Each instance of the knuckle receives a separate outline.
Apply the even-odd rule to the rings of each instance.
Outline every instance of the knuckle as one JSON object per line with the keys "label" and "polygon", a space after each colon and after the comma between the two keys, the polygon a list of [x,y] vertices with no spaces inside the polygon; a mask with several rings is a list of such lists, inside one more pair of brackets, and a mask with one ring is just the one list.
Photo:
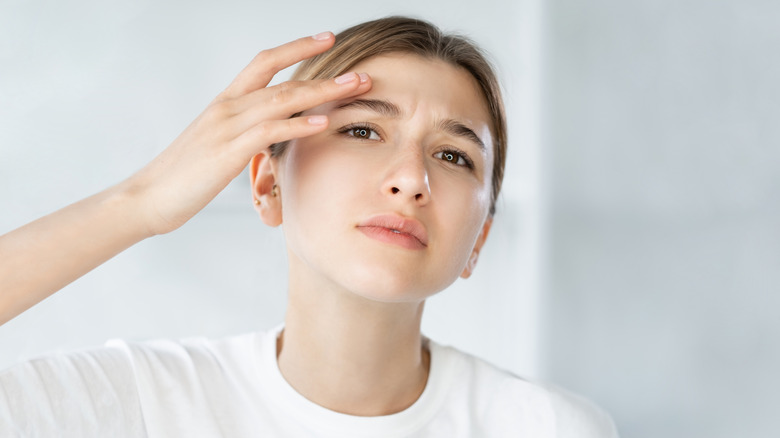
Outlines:
{"label": "knuckle", "polygon": [[272,53],[270,49],[265,49],[260,51],[254,56],[254,61],[258,62],[267,63],[272,57]]}
{"label": "knuckle", "polygon": [[255,135],[261,137],[267,137],[271,134],[271,130],[270,125],[268,121],[264,121],[259,123],[255,126],[253,130]]}
{"label": "knuckle", "polygon": [[331,79],[321,79],[320,81],[319,79],[318,87],[321,91],[326,92],[331,92],[338,89],[337,87],[334,87],[334,81]]}
{"label": "knuckle", "polygon": [[230,99],[230,87],[228,87],[228,88],[222,91],[216,96],[212,102],[212,105],[218,103],[218,102],[222,102]]}
{"label": "knuckle", "polygon": [[279,105],[283,103],[285,100],[287,94],[288,93],[282,90],[277,90],[271,95],[270,100],[271,104],[275,105]]}
{"label": "knuckle", "polygon": [[295,117],[297,118],[292,118],[284,120],[284,129],[288,131],[293,130],[297,128],[299,124],[298,121],[299,118]]}
{"label": "knuckle", "polygon": [[283,82],[278,85],[278,89],[284,92],[289,92],[295,88],[295,84],[293,82],[287,81],[288,82]]}
{"label": "knuckle", "polygon": [[271,52],[271,50],[269,49],[263,49],[256,54],[255,59],[262,60],[269,57],[269,55]]}
{"label": "knuckle", "polygon": [[278,59],[273,49],[266,49],[259,52],[255,57],[254,61],[261,65],[263,70],[269,73],[273,73],[278,72],[282,68],[279,64]]}
{"label": "knuckle", "polygon": [[271,97],[271,102],[274,104],[282,104],[286,102],[290,99],[294,89],[294,85],[288,82],[283,82],[276,87]]}
{"label": "knuckle", "polygon": [[327,96],[329,98],[345,95],[345,94],[349,93],[349,89],[343,86],[336,85],[332,79],[322,79],[318,84],[316,89],[317,93],[323,96]]}
{"label": "knuckle", "polygon": [[231,100],[222,100],[224,101],[219,101],[213,104],[209,107],[209,117],[213,119],[220,120],[229,118],[233,113],[233,109],[234,105]]}

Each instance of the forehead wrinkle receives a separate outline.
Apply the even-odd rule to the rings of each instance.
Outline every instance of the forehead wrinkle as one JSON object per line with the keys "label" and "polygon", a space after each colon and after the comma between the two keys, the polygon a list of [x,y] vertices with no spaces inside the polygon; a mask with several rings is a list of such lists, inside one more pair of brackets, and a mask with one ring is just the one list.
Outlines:
{"label": "forehead wrinkle", "polygon": [[[371,111],[388,118],[401,118],[404,114],[403,110],[397,105],[387,100],[381,99],[356,99],[336,106],[335,110],[354,109],[361,109]],[[475,144],[483,153],[487,150],[485,144],[482,140],[473,130],[457,120],[451,119],[445,119],[437,123],[437,129],[445,132],[453,136],[462,138]]]}
{"label": "forehead wrinkle", "polygon": [[363,109],[368,110],[389,118],[400,118],[403,114],[403,112],[399,106],[389,101],[380,99],[356,99],[349,102],[336,106],[336,110],[339,110],[351,108]]}

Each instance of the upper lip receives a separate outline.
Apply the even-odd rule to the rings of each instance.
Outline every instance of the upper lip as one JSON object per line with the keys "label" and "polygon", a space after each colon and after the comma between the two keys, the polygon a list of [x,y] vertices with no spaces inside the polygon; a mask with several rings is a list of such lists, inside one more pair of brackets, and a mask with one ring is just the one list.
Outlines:
{"label": "upper lip", "polygon": [[428,240],[427,231],[421,222],[413,218],[405,217],[395,214],[382,214],[371,217],[357,225],[357,227],[379,227],[397,231],[401,233],[410,235],[418,240],[423,246],[427,246]]}

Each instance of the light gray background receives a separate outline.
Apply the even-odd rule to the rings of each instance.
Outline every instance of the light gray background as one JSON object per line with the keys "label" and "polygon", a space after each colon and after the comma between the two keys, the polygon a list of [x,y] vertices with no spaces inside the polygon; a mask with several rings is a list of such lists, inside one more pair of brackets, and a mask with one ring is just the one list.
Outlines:
{"label": "light gray background", "polygon": [[[470,35],[495,56],[506,91],[512,139],[507,181],[496,224],[474,278],[457,284],[428,302],[423,332],[528,377],[553,381],[589,397],[613,414],[623,437],[771,437],[779,430],[780,306],[780,211],[778,207],[780,118],[780,3],[758,0],[522,1],[462,2],[223,2],[210,4],[180,1],[85,2],[4,1],[0,7],[0,232],[5,232],[123,179],[163,149],[260,49],[326,29],[338,30],[357,22],[394,13],[417,15]],[[281,321],[286,303],[282,232],[264,227],[254,214],[244,174],[202,213],[177,232],[140,243],[0,329],[0,368],[38,354],[100,344],[111,336],[138,339],[200,335],[213,336],[266,328]]]}

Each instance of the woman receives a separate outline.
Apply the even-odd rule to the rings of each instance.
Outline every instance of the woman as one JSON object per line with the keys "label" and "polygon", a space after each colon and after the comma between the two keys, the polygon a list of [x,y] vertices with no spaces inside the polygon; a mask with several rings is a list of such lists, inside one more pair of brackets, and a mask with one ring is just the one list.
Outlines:
{"label": "woman", "polygon": [[[489,231],[503,174],[507,132],[498,84],[488,63],[470,41],[442,34],[429,23],[400,16],[360,24],[335,36],[326,32],[262,52],[162,154],[123,183],[0,237],[0,322],[11,318],[139,240],[175,230],[199,211],[249,163],[255,207],[267,226],[284,225],[289,265],[289,305],[283,328],[216,341],[198,340],[137,343],[113,342],[100,349],[28,362],[0,374],[0,432],[49,435],[64,430],[74,435],[191,436],[579,436],[615,436],[609,417],[576,397],[517,378],[478,359],[424,338],[419,331],[425,299],[472,272]],[[291,82],[266,87],[279,70],[304,60]],[[46,276],[36,276],[32,266],[49,266]]]}

